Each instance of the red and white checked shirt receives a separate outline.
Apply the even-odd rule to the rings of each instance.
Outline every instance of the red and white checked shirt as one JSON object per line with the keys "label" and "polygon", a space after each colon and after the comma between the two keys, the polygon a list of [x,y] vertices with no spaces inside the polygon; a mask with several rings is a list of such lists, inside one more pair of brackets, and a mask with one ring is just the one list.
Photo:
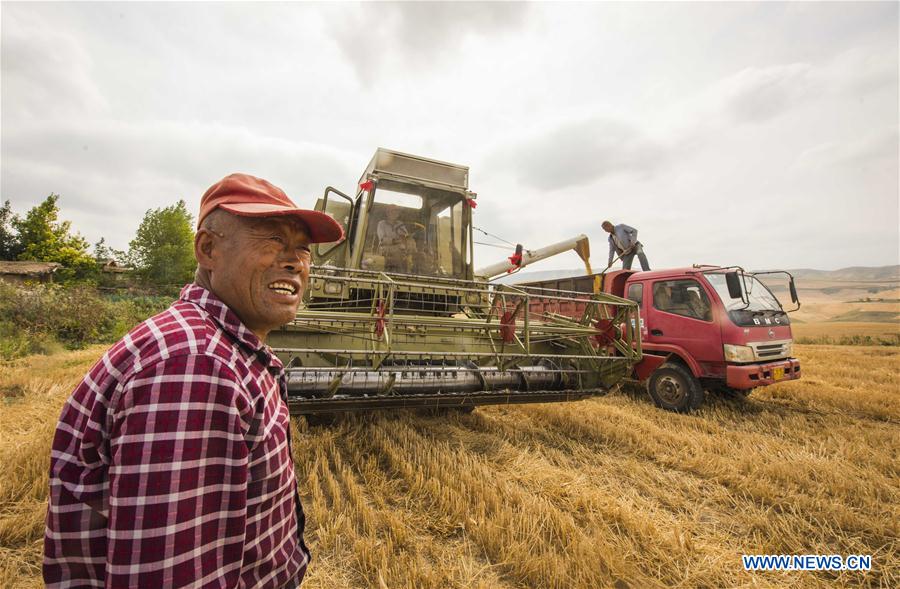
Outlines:
{"label": "red and white checked shirt", "polygon": [[269,588],[296,587],[302,579],[310,556],[302,538],[304,522],[290,453],[289,420],[282,364],[222,301],[200,286],[189,284],[169,309],[137,326],[99,360],[66,402],[53,440],[43,574],[48,587],[166,587]]}

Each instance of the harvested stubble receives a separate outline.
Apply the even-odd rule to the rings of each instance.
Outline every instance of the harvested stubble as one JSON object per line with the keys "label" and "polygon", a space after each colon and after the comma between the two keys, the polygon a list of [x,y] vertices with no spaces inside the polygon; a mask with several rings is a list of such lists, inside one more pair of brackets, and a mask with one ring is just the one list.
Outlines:
{"label": "harvested stubble", "polygon": [[[346,419],[329,428],[309,428],[302,419],[295,424],[295,459],[308,520],[307,537],[315,555],[303,587],[635,587],[900,586],[900,361],[900,350],[875,347],[797,346],[804,368],[804,379],[757,391],[746,401],[713,400],[694,416],[675,415],[654,409],[637,389],[579,403],[480,409],[470,415],[430,416],[399,414]],[[0,480],[0,587],[40,587],[40,563],[50,438],[61,402],[102,349],[28,359],[2,366],[0,390],[5,399],[0,416],[0,457],[6,472]],[[744,573],[740,554],[873,554],[873,571],[866,573]]]}

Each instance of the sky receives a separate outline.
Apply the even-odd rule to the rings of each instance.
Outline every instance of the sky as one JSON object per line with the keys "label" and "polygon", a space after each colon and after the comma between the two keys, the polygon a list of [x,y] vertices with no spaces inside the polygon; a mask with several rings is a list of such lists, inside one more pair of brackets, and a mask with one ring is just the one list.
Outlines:
{"label": "sky", "polygon": [[[605,219],[635,227],[653,268],[709,263],[757,268],[836,268],[900,264],[898,2],[879,3],[19,3],[0,3],[0,194],[20,215],[52,193],[60,194],[61,216],[93,244],[102,237],[115,248],[126,249],[146,211],[184,200],[195,215],[205,188],[233,171],[260,176],[283,188],[299,205],[311,207],[329,184],[350,193],[377,146],[470,166],[470,188],[479,194],[474,225],[502,238],[533,249],[583,233],[591,238],[594,267],[605,267],[607,244],[600,223]],[[568,252],[534,266],[535,271],[580,267],[577,255]],[[476,268],[512,254],[501,248],[476,246]]]}

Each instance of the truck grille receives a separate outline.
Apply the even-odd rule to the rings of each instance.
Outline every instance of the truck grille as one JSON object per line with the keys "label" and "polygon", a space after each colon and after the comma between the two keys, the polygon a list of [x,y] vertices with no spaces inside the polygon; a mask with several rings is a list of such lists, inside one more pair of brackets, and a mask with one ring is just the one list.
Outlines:
{"label": "truck grille", "polygon": [[780,359],[789,357],[791,352],[791,340],[780,340],[778,341],[751,343],[749,345],[754,351],[754,356],[757,361],[764,361]]}

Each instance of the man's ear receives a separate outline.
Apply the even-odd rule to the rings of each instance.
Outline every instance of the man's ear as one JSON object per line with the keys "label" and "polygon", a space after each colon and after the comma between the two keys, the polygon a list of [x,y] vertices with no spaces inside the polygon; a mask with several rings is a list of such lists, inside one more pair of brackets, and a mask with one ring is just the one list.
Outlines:
{"label": "man's ear", "polygon": [[195,235],[194,242],[195,257],[199,267],[208,270],[212,270],[214,265],[214,256],[215,252],[214,235],[208,230],[204,228],[200,228]]}

